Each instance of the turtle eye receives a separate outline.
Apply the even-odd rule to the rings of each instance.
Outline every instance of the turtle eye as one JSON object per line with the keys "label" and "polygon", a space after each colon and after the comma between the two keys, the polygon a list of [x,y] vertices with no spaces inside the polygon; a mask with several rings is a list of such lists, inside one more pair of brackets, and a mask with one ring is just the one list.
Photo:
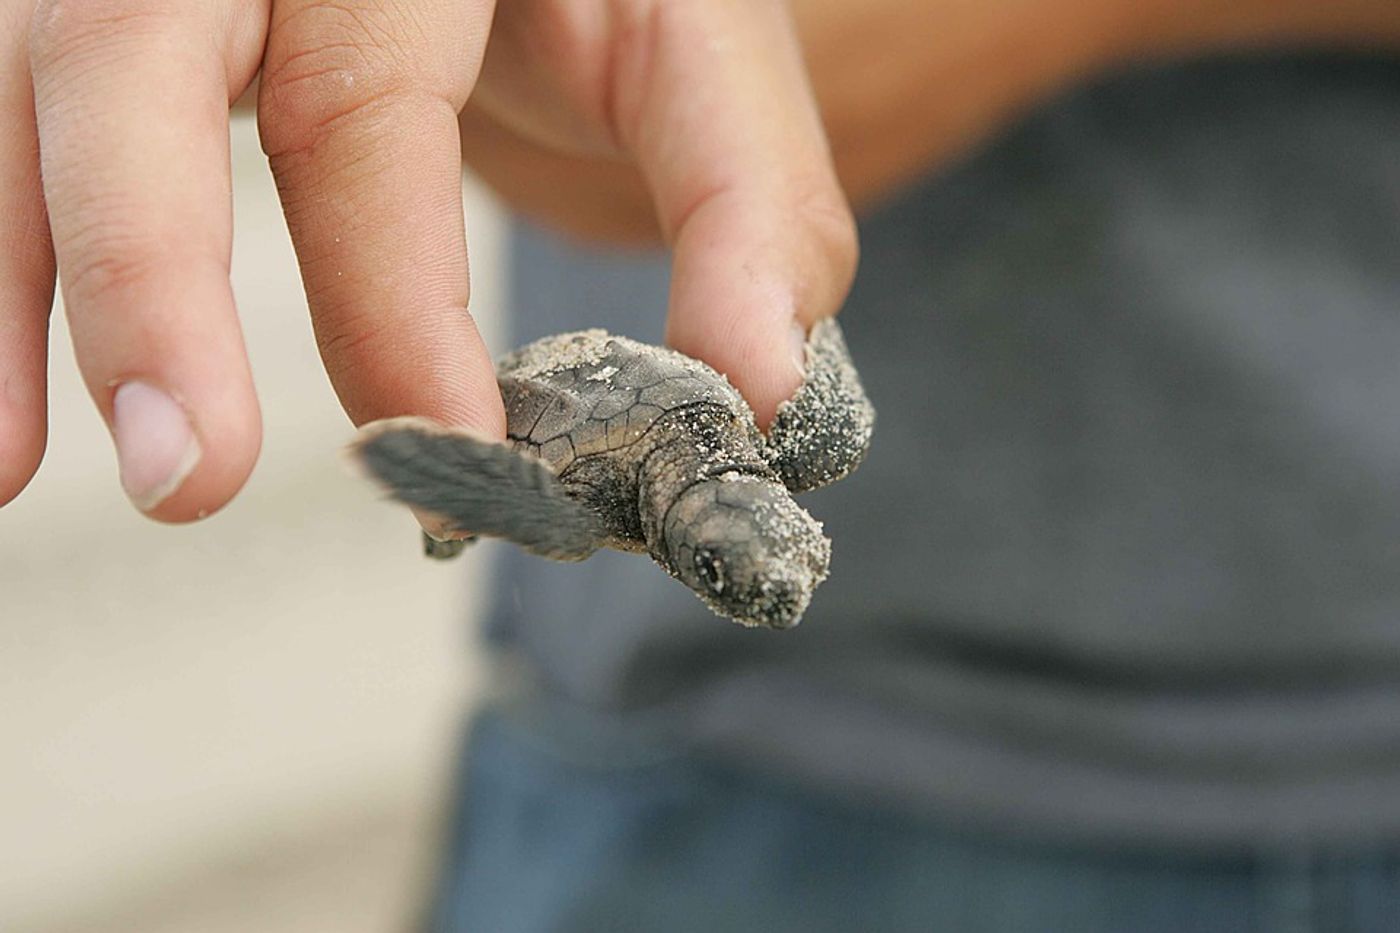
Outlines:
{"label": "turtle eye", "polygon": [[715,594],[722,594],[726,585],[722,559],[710,548],[701,548],[695,552],[695,564],[698,575],[708,589]]}

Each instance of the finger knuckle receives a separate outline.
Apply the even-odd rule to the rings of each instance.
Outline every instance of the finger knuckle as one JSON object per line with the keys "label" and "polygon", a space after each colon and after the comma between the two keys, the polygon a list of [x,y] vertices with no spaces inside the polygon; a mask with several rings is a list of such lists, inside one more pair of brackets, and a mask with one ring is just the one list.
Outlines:
{"label": "finger knuckle", "polygon": [[150,286],[172,268],[171,251],[149,242],[137,242],[104,236],[92,238],[74,251],[71,263],[63,269],[64,291],[69,302],[86,303],[116,294],[126,294]]}
{"label": "finger knuckle", "polygon": [[316,343],[328,376],[334,385],[340,386],[366,370],[367,365],[374,360],[385,339],[385,331],[377,323],[362,316],[347,313],[337,318],[327,319],[326,315],[317,316],[315,329]]}
{"label": "finger knuckle", "polygon": [[37,70],[60,67],[68,62],[86,59],[101,49],[114,49],[167,33],[178,12],[164,3],[114,0],[40,0],[30,23],[29,39],[31,60]]}
{"label": "finger knuckle", "polygon": [[334,329],[317,331],[317,344],[331,378],[338,378],[348,373],[358,371],[357,361],[381,341],[378,331],[374,329],[358,331],[343,326]]}
{"label": "finger knuckle", "polygon": [[259,128],[265,150],[273,157],[311,148],[338,123],[371,114],[384,102],[434,89],[411,50],[412,29],[396,19],[381,6],[338,0],[311,0],[285,19],[273,23],[264,60],[259,106]]}

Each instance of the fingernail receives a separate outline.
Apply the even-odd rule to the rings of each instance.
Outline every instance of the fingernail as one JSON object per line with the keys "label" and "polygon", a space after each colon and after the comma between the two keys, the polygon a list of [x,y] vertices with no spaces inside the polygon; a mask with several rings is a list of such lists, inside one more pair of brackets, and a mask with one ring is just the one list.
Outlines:
{"label": "fingernail", "polygon": [[146,383],[132,380],[118,387],[113,400],[113,428],[122,486],[134,505],[143,512],[149,511],[170,497],[193,471],[201,458],[201,449],[185,412],[171,396]]}
{"label": "fingernail", "polygon": [[807,332],[798,321],[794,320],[790,330],[790,349],[794,363],[799,374],[805,377],[806,365],[806,354]]}

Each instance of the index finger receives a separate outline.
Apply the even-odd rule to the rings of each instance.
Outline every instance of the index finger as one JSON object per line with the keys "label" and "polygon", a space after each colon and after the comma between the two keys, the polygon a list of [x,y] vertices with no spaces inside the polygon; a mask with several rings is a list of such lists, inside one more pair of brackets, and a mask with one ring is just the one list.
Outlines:
{"label": "index finger", "polygon": [[626,5],[637,11],[620,36],[614,89],[616,131],[637,159],[653,191],[662,228],[675,251],[667,339],[676,348],[703,359],[728,376],[755,409],[760,425],[768,425],[777,406],[794,392],[802,378],[802,342],[811,323],[836,313],[851,285],[857,256],[855,225],[837,179],[785,4],[779,0],[714,0],[704,3],[639,2]]}
{"label": "index finger", "polygon": [[355,423],[404,414],[428,415],[443,423],[470,426],[499,437],[504,435],[504,414],[491,360],[468,312],[469,281],[461,190],[461,161],[456,116],[475,81],[491,17],[490,0],[426,0],[412,4],[387,4],[357,0],[329,4],[316,0],[284,0],[274,8],[260,91],[259,124],[297,252],[323,360],[343,405]]}

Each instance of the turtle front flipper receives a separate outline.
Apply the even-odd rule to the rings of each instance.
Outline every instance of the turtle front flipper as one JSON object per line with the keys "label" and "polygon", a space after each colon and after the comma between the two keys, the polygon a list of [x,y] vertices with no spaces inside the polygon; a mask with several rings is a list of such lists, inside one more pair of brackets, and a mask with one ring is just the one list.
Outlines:
{"label": "turtle front flipper", "polygon": [[351,448],[356,459],[393,498],[416,509],[440,517],[450,530],[505,538],[536,554],[560,560],[580,560],[591,554],[601,543],[597,519],[589,509],[571,496],[545,461],[460,429],[449,429],[422,418],[393,418],[366,425]]}
{"label": "turtle front flipper", "polygon": [[805,379],[794,396],[779,406],[764,448],[765,457],[791,492],[800,493],[823,486],[849,475],[860,463],[869,448],[876,414],[861,384],[839,326],[833,317],[817,323],[811,330],[806,344]]}

